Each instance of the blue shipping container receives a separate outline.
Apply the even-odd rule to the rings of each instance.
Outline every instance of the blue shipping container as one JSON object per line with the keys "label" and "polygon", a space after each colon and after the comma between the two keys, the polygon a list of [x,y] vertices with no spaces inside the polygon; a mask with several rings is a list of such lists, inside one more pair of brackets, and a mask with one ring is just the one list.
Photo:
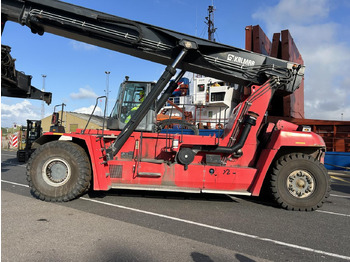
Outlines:
{"label": "blue shipping container", "polygon": [[346,170],[350,168],[350,152],[326,152],[325,157],[325,167],[330,170]]}

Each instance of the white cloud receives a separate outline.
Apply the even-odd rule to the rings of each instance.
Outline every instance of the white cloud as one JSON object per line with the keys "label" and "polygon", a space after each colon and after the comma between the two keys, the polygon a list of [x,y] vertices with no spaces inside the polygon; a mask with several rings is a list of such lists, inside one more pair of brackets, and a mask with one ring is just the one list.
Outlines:
{"label": "white cloud", "polygon": [[282,28],[294,24],[302,24],[306,25],[310,24],[314,24],[325,18],[329,15],[330,7],[328,0],[282,0],[275,6],[265,6],[265,5],[252,15],[253,18],[259,20],[264,20],[268,27],[274,30],[273,32],[278,32],[282,29],[286,29],[290,27]]}
{"label": "white cloud", "polygon": [[350,93],[349,88],[350,80],[347,76],[350,69],[350,45],[340,37],[343,30],[342,25],[328,21],[330,3],[326,0],[310,0],[306,1],[302,0],[282,0],[275,6],[266,8],[253,14],[253,18],[260,19],[266,23],[268,35],[285,29],[289,30],[303,58],[306,66],[304,91],[305,95],[305,117],[309,118],[335,120],[340,120],[343,112],[343,120],[350,120]]}
{"label": "white cloud", "polygon": [[[84,107],[74,110],[73,112],[79,113],[90,114],[91,114],[94,108],[94,105],[92,105],[88,107]],[[101,116],[103,116],[103,112],[101,108],[98,105],[95,110],[94,115]]]}
{"label": "white cloud", "polygon": [[71,93],[70,96],[73,99],[81,99],[94,98],[94,99],[98,97],[98,95],[91,89],[92,88],[88,86],[85,88],[79,88],[79,92],[77,93]]}
{"label": "white cloud", "polygon": [[20,102],[12,105],[1,103],[1,126],[4,127],[12,127],[15,122],[18,125],[26,125],[26,120],[29,119],[35,120],[39,120],[41,119],[40,114],[40,109],[34,106],[27,100],[24,100]]}
{"label": "white cloud", "polygon": [[95,50],[97,49],[97,47],[86,43],[73,40],[72,39],[69,43],[73,48],[75,50],[82,50],[86,51]]}

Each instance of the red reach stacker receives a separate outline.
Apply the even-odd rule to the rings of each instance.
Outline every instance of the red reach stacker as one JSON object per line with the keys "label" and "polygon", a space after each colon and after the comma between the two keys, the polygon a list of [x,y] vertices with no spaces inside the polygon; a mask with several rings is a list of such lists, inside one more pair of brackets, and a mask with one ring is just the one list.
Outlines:
{"label": "red reach stacker", "polygon": [[[89,190],[127,189],[199,193],[214,193],[258,196],[263,192],[269,192],[281,207],[292,210],[314,210],[320,207],[330,193],[330,179],[323,165],[325,149],[324,141],[307,127],[298,126],[282,120],[275,124],[266,122],[266,112],[273,95],[289,95],[298,88],[304,75],[304,66],[166,29],[54,0],[3,0],[1,4],[2,22],[13,21],[29,27],[33,33],[42,35],[46,32],[74,39],[166,65],[165,71],[151,88],[134,84],[133,94],[149,88],[146,98],[127,121],[118,116],[128,113],[127,108],[122,106],[123,98],[119,97],[114,110],[107,120],[107,127],[100,130],[79,129],[72,133],[46,133],[36,141],[41,146],[32,154],[27,167],[27,177],[33,196],[46,201],[67,201],[77,198]],[[154,128],[156,116],[176,88],[186,71],[211,77],[241,86],[245,94],[232,113],[221,137],[194,135],[186,135],[180,132],[173,134],[156,132]],[[170,81],[175,75],[175,81]]]}

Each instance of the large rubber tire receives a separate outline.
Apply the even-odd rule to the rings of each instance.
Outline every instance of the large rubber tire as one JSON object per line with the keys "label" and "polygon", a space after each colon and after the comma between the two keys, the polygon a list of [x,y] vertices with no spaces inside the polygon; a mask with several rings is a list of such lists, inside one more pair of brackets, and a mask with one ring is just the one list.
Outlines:
{"label": "large rubber tire", "polygon": [[301,153],[294,153],[292,154],[284,155],[277,160],[272,170],[270,178],[270,188],[273,198],[279,205],[288,210],[311,211],[321,207],[324,202],[329,196],[331,188],[330,185],[330,178],[326,169],[320,162],[309,155]]}
{"label": "large rubber tire", "polygon": [[58,141],[54,141],[43,145],[36,149],[29,160],[27,167],[27,180],[28,180],[32,195],[42,200],[47,201],[59,202],[72,200],[82,195],[89,189],[91,180],[91,167],[89,159],[83,148],[78,145],[71,142]]}

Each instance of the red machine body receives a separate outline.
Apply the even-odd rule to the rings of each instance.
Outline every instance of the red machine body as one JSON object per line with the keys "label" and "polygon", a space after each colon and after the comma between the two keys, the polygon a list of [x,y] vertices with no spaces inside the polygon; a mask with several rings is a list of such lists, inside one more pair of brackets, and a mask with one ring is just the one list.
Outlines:
{"label": "red machine body", "polygon": [[[266,128],[261,129],[262,123],[272,91],[268,83],[261,86],[252,86],[250,95],[236,107],[224,133],[224,137],[190,135],[174,134],[142,132],[134,132],[126,142],[114,159],[105,163],[103,159],[105,155],[103,148],[108,147],[118,136],[121,131],[105,131],[103,136],[100,130],[85,130],[82,135],[82,130],[68,134],[45,133],[46,140],[59,139],[70,140],[85,144],[91,162],[93,177],[93,190],[107,190],[114,188],[169,191],[219,193],[258,196],[266,174],[277,154],[283,148],[293,152],[306,148],[318,154],[321,161],[323,156],[321,150],[324,146],[324,142],[316,133],[297,131],[297,125],[284,121],[280,121],[276,124],[266,124]],[[227,146],[229,142],[239,138],[241,119],[249,110],[258,115],[256,125],[252,127],[242,149],[242,156],[237,158],[223,153],[209,154],[209,157],[220,159],[213,163],[208,158],[208,154],[204,152],[198,152],[194,157],[192,162],[186,166],[179,163],[176,159],[178,153],[181,148],[191,148],[198,145]],[[265,143],[264,148],[259,148],[259,143]]]}

